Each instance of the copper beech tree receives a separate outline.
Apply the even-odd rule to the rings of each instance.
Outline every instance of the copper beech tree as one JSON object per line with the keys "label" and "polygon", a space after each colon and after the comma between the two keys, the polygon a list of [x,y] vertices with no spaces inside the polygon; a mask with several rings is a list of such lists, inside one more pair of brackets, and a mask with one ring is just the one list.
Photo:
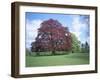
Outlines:
{"label": "copper beech tree", "polygon": [[52,54],[55,54],[55,51],[67,51],[71,50],[71,44],[72,46],[71,42],[72,44],[71,38],[71,34],[68,29],[68,27],[65,27],[59,22],[57,20],[49,19],[50,20],[43,21],[40,26],[41,26],[38,30],[38,34],[34,43],[33,41],[32,44],[31,51],[35,52],[39,52],[44,51],[42,52],[47,51],[52,51]]}

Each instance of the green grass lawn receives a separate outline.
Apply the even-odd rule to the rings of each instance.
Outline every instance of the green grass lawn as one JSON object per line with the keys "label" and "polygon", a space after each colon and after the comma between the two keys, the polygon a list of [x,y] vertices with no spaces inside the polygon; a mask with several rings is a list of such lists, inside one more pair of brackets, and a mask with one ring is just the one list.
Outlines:
{"label": "green grass lawn", "polygon": [[66,55],[61,55],[47,56],[34,56],[26,55],[26,67],[34,67],[39,66],[37,67],[44,66],[56,66],[60,65],[58,66],[63,65],[78,65],[85,64],[89,64],[89,57],[88,53],[70,53]]}

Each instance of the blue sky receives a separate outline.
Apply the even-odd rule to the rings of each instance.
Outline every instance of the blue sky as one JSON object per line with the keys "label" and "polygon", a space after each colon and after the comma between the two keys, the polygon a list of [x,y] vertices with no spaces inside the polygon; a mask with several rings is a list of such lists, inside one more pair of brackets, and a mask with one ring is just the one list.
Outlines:
{"label": "blue sky", "polygon": [[25,16],[26,24],[26,48],[30,48],[31,46],[31,44],[34,40],[35,42],[35,39],[38,33],[38,30],[37,30],[40,26],[41,23],[46,20],[52,19],[57,20],[64,26],[69,28],[69,31],[73,33],[77,36],[78,40],[82,42],[83,43],[85,43],[87,41],[89,44],[89,34],[86,32],[90,32],[88,31],[89,29],[89,16],[87,15],[82,15],[68,14],[54,14],[44,13],[40,13],[26,12]]}

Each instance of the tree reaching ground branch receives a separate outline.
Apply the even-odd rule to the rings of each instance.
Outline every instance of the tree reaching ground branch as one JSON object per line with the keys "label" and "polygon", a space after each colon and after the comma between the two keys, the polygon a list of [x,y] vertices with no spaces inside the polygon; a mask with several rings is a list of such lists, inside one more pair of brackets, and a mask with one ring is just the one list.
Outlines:
{"label": "tree reaching ground branch", "polygon": [[67,51],[71,50],[71,45],[72,47],[71,42],[72,42],[71,39],[71,34],[68,29],[68,27],[64,27],[59,21],[51,19],[44,21],[41,23],[41,26],[38,30],[38,34],[36,38],[35,42],[33,42],[34,46],[33,44],[31,50],[34,51],[38,52],[41,51],[52,51],[52,54],[56,54],[56,51]]}

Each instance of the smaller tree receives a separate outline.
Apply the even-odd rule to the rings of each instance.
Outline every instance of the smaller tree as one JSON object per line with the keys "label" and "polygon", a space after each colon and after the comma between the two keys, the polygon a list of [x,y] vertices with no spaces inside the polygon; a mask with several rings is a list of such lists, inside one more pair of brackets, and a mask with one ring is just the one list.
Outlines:
{"label": "smaller tree", "polygon": [[85,44],[82,43],[81,46],[81,52],[84,53],[85,53]]}
{"label": "smaller tree", "polygon": [[27,48],[26,49],[26,55],[32,55],[30,50]]}
{"label": "smaller tree", "polygon": [[87,41],[85,43],[85,47],[86,53],[89,53],[89,45]]}
{"label": "smaller tree", "polygon": [[81,47],[81,52],[84,53],[89,53],[89,45],[87,41],[83,44],[82,42]]}
{"label": "smaller tree", "polygon": [[80,52],[81,48],[80,50],[80,42],[74,33],[71,33],[72,41],[72,53],[79,52]]}

